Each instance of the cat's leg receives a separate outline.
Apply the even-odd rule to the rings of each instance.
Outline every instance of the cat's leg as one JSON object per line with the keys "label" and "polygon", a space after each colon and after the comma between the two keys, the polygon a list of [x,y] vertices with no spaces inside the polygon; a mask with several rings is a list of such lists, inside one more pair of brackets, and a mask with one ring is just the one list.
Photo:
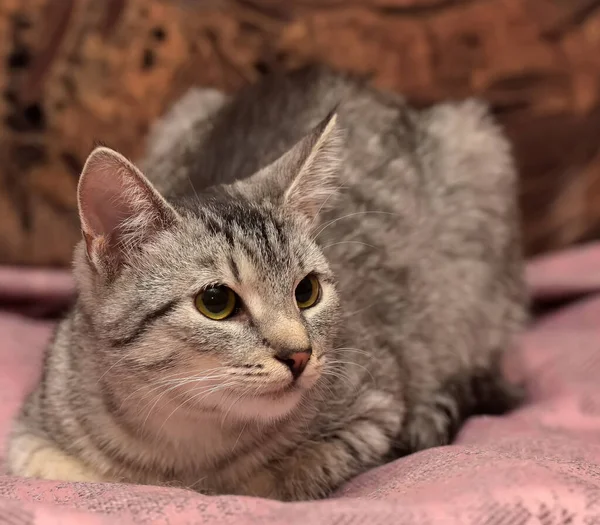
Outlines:
{"label": "cat's leg", "polygon": [[463,376],[447,382],[440,390],[427,394],[420,392],[418,397],[407,400],[408,410],[405,422],[396,445],[396,454],[401,456],[432,447],[449,444],[454,438],[467,418],[473,415],[500,415],[510,411],[519,406],[524,398],[524,390],[521,386],[508,381],[496,365],[488,369],[465,372]]}
{"label": "cat's leg", "polygon": [[33,434],[25,432],[12,437],[7,460],[10,474],[26,477],[75,482],[93,482],[112,481],[107,477],[98,473],[80,460],[62,451],[49,441]]}
{"label": "cat's leg", "polygon": [[383,392],[370,390],[360,395],[356,401],[348,408],[347,417],[323,433],[301,444],[285,454],[251,477],[243,488],[244,494],[287,501],[307,500],[325,497],[353,477],[389,459],[394,440],[402,424],[403,414],[403,404],[393,397]]}

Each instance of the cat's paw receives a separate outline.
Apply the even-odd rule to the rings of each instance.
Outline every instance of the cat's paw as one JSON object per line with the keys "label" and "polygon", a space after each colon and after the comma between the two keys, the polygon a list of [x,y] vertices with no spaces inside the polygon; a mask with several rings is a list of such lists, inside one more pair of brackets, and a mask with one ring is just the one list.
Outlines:
{"label": "cat's paw", "polygon": [[284,500],[283,494],[280,494],[281,484],[277,482],[276,476],[272,471],[265,469],[261,469],[253,474],[245,483],[241,493],[249,496],[280,500]]}
{"label": "cat's paw", "polygon": [[498,372],[492,369],[476,372],[466,381],[448,385],[442,392],[428,396],[427,400],[417,403],[410,409],[396,449],[398,455],[404,455],[428,448],[449,444],[455,437],[468,417],[476,415],[501,415],[518,407],[525,398],[525,391],[522,386],[509,382]]}
{"label": "cat's paw", "polygon": [[424,404],[413,408],[405,424],[398,449],[398,455],[405,455],[429,448],[448,444],[454,436],[460,423],[457,411],[451,400],[447,400],[443,409],[437,404]]}
{"label": "cat's paw", "polygon": [[43,479],[76,482],[97,482],[110,481],[107,477],[100,474],[78,459],[67,454],[57,448],[49,442],[36,436],[25,435],[18,437],[12,445],[9,455],[9,466],[11,473],[19,476]]}
{"label": "cat's paw", "polygon": [[288,471],[283,476],[271,470],[265,468],[257,472],[250,478],[245,483],[240,493],[244,495],[282,501],[300,501],[314,499],[318,498],[319,496],[310,492],[310,488],[314,485],[307,480],[293,480],[293,473]]}

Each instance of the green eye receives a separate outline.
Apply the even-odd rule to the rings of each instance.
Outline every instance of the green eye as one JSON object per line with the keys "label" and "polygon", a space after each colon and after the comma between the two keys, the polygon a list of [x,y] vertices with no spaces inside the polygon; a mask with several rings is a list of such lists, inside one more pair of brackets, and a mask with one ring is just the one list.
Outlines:
{"label": "green eye", "polygon": [[225,286],[216,286],[207,288],[198,294],[195,299],[195,304],[198,311],[208,318],[214,320],[223,320],[230,316],[235,311],[237,300],[235,293],[229,288]]}
{"label": "green eye", "polygon": [[295,292],[295,296],[297,304],[300,309],[306,309],[315,305],[318,301],[320,297],[320,285],[318,279],[313,275],[308,275],[297,285]]}

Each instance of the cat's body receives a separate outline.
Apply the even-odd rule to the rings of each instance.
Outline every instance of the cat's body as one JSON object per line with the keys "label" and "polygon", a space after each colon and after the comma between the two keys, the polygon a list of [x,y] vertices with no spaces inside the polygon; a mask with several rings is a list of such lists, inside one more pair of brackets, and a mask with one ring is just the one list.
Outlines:
{"label": "cat's body", "polygon": [[[516,205],[516,177],[507,143],[482,106],[474,102],[441,105],[425,111],[410,110],[400,99],[378,93],[348,79],[319,70],[307,70],[252,87],[223,109],[226,97],[212,91],[192,91],[154,131],[144,172],[176,212],[144,187],[144,194],[122,182],[130,201],[118,212],[130,221],[117,249],[98,232],[111,221],[95,208],[106,179],[89,190],[80,187],[80,203],[85,241],[77,250],[75,268],[80,296],[71,314],[63,321],[48,352],[41,383],[28,400],[16,424],[9,452],[9,466],[13,473],[63,479],[104,480],[181,485],[212,493],[239,493],[287,499],[323,497],[352,476],[401,454],[448,442],[467,415],[478,412],[503,412],[518,398],[500,374],[499,361],[524,321],[525,302]],[[214,281],[231,287],[244,303],[240,313],[223,322],[204,319],[190,307],[187,294]],[[313,351],[304,374],[288,385],[287,369],[268,354],[292,346],[295,352]],[[313,272],[322,283],[316,306],[300,311],[294,302],[294,283]],[[251,175],[275,161],[314,128],[337,104],[338,125],[330,119],[282,164],[248,180]],[[86,180],[100,179],[118,161],[98,157],[86,167]],[[278,382],[274,391],[257,397],[253,391],[264,378]],[[139,237],[135,230],[149,218],[161,217]],[[209,186],[247,179],[224,191],[213,191]],[[121,174],[131,168],[123,163],[114,172]],[[287,173],[302,174],[281,184]],[[196,382],[175,383],[191,376]]]}

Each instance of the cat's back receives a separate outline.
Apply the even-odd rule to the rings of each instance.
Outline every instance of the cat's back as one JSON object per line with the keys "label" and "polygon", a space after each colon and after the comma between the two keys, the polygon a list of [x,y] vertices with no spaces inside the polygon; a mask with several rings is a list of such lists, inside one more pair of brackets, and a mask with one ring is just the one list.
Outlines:
{"label": "cat's back", "polygon": [[[161,191],[173,199],[202,193],[208,186],[244,179],[280,156],[335,108],[345,135],[345,159],[338,198],[332,199],[316,235],[336,271],[349,287],[360,278],[377,293],[391,282],[400,283],[406,278],[406,268],[421,269],[435,276],[432,283],[457,278],[446,269],[464,263],[466,273],[473,275],[482,268],[491,273],[495,261],[520,260],[515,194],[516,176],[509,144],[484,105],[474,100],[441,104],[418,111],[398,96],[376,90],[360,80],[319,67],[310,67],[290,73],[271,76],[229,98],[202,89],[189,94],[176,111],[166,117],[170,133],[157,128],[149,149],[167,153],[149,156],[146,166]],[[511,278],[519,273],[518,264],[501,269]]]}
{"label": "cat's back", "polygon": [[[341,195],[330,215],[359,212],[365,216],[344,222],[355,229],[356,221],[386,223],[385,213],[363,214],[367,211],[396,213],[407,219],[413,232],[416,225],[432,225],[437,220],[445,228],[462,215],[465,206],[475,209],[485,207],[493,211],[511,205],[515,181],[508,144],[482,104],[474,101],[444,104],[420,111],[413,109],[398,96],[377,91],[355,78],[333,72],[323,67],[312,66],[290,73],[273,75],[243,90],[230,99],[213,90],[196,90],[188,94],[155,129],[145,164],[146,172],[162,193],[173,200],[202,193],[208,187],[246,178],[279,157],[335,108],[346,139],[346,164],[341,179]],[[336,222],[329,230],[347,229]]]}
{"label": "cat's back", "polygon": [[213,115],[207,133],[198,139],[198,146],[187,159],[188,180],[183,193],[198,192],[213,184],[229,183],[249,176],[284,153],[332,110],[336,109],[345,137],[345,160],[338,197],[324,214],[324,227],[320,240],[329,244],[351,237],[363,242],[337,244],[331,249],[330,258],[346,260],[351,256],[365,255],[365,244],[384,244],[386,253],[398,256],[398,250],[420,257],[433,246],[452,252],[458,244],[476,256],[497,256],[514,230],[515,210],[514,202],[516,178],[509,145],[484,104],[473,100],[438,105],[422,110],[414,109],[399,96],[374,89],[355,77],[333,72],[327,68],[312,66],[291,73],[274,75],[240,92]]}
{"label": "cat's back", "polygon": [[336,106],[353,85],[347,79],[322,68],[309,67],[287,74],[274,74],[262,82],[247,87],[231,98],[213,89],[192,89],[154,126],[149,139],[143,167],[147,175],[164,195],[173,200],[200,193],[210,186],[230,183],[247,177],[277,158],[291,147]]}

